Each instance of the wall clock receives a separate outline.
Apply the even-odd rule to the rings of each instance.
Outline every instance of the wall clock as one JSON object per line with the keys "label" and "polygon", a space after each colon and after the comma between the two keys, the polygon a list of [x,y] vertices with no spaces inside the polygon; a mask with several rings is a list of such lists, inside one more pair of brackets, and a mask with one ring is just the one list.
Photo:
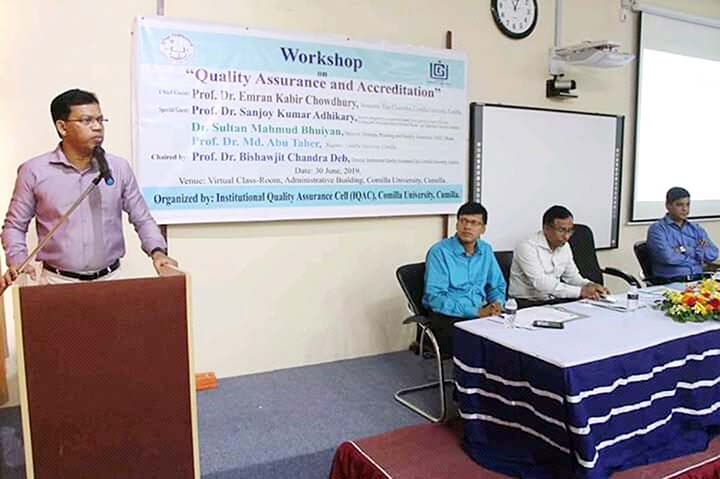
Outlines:
{"label": "wall clock", "polygon": [[536,0],[491,0],[491,11],[495,22],[499,29],[507,36],[514,39],[519,39],[527,37],[533,30],[537,22],[538,13],[538,9]]}

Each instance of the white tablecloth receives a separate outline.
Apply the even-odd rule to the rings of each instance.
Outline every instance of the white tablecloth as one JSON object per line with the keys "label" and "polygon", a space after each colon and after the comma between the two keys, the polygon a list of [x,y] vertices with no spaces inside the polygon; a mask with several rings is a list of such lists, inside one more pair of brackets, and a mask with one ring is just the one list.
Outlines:
{"label": "white tablecloth", "polygon": [[720,323],[713,321],[702,323],[677,323],[662,312],[647,306],[632,312],[619,312],[579,302],[562,304],[565,309],[589,316],[565,323],[563,329],[542,329],[530,330],[517,328],[513,329],[507,328],[499,321],[490,321],[486,319],[477,319],[455,323],[456,327],[485,338],[509,348],[538,358],[561,367],[567,367],[598,360],[642,349],[675,339],[689,336],[720,328]]}

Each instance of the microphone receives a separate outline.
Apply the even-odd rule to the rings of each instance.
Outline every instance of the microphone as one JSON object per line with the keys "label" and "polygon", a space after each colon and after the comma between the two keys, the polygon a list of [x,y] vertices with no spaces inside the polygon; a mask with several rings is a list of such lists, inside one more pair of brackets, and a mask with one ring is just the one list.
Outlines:
{"label": "microphone", "polygon": [[98,166],[101,178],[103,178],[106,184],[106,185],[110,186],[114,184],[114,179],[110,168],[105,157],[105,152],[103,148],[98,144],[93,151],[93,155],[96,159]]}

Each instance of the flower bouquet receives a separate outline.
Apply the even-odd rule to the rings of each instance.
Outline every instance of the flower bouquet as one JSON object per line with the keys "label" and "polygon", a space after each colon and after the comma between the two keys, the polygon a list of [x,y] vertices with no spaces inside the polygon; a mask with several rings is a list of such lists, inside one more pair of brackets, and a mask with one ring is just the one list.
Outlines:
{"label": "flower bouquet", "polygon": [[681,291],[668,290],[664,292],[664,299],[658,307],[675,320],[681,322],[703,322],[707,320],[720,320],[720,282],[712,279],[706,279],[695,284]]}

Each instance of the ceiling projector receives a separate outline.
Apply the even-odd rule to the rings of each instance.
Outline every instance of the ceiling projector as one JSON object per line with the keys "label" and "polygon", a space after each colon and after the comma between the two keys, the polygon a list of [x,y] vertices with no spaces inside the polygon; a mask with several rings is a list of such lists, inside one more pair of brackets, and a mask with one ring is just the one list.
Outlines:
{"label": "ceiling projector", "polygon": [[586,41],[579,44],[566,47],[556,48],[552,48],[550,54],[551,70],[551,74],[556,74],[561,73],[559,69],[553,68],[553,64],[565,64],[603,68],[620,67],[628,64],[636,57],[632,54],[618,51],[621,45],[618,43],[607,41]]}
{"label": "ceiling projector", "polygon": [[552,78],[546,81],[546,98],[577,98],[572,92],[576,87],[576,81],[564,79],[565,67],[569,65],[603,68],[621,67],[626,65],[634,59],[635,55],[618,51],[621,45],[617,43],[608,41],[586,41],[579,44],[561,48],[555,47],[550,49],[550,55],[549,68]]}

